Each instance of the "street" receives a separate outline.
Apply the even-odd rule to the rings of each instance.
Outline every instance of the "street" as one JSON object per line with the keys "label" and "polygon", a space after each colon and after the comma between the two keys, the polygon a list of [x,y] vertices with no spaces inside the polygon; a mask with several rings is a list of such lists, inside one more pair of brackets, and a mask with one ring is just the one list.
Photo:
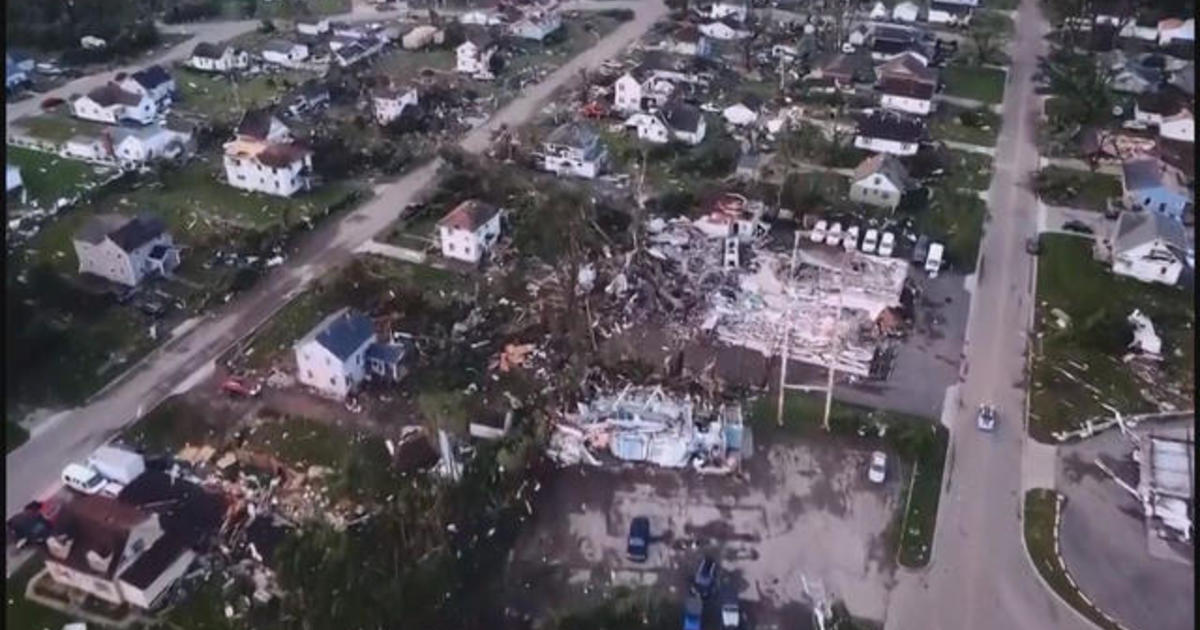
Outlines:
{"label": "street", "polygon": [[[1043,36],[1050,30],[1035,0],[1023,0],[1016,21],[1016,34],[1010,48],[1012,62],[1003,107],[1003,127],[996,150],[995,173],[989,193],[989,210],[967,328],[958,409],[948,408],[942,418],[950,418],[951,443],[930,566],[925,571],[903,573],[890,602],[886,627],[896,629],[961,630],[1055,629],[1091,627],[1043,586],[1025,552],[1020,516],[1024,489],[1053,484],[1053,450],[1031,443],[1024,426],[1025,389],[1024,376],[1026,337],[1033,307],[1033,258],[1024,252],[1024,241],[1036,232],[1036,200],[1026,186],[1029,173],[1038,168],[1037,148],[1034,142],[1036,111],[1031,77],[1047,47]],[[999,424],[994,434],[983,434],[973,427],[978,404],[991,401],[1000,411]]]}
{"label": "street", "polygon": [[[65,463],[78,460],[167,397],[178,385],[265,322],[311,282],[350,260],[356,247],[394,224],[404,207],[435,182],[440,159],[417,168],[391,184],[378,188],[370,201],[339,220],[325,224],[301,240],[294,255],[262,279],[252,289],[211,314],[192,331],[165,344],[137,365],[121,381],[88,404],[55,418],[49,426],[35,427],[28,442],[6,456],[6,516],[14,515],[32,498],[46,495],[59,486],[58,476]],[[511,126],[522,123],[539,110],[554,90],[578,76],[580,69],[596,67],[641,37],[668,10],[659,2],[610,2],[574,3],[571,8],[636,9],[635,18],[621,26],[496,113],[487,124],[470,132],[461,142],[462,149],[475,153],[483,152],[493,130],[504,124]],[[83,90],[81,82],[105,80],[107,75],[74,81],[61,90]],[[165,56],[187,54],[195,41],[172,48]],[[241,28],[242,23],[208,26],[215,30]],[[14,106],[7,111],[11,121]]]}

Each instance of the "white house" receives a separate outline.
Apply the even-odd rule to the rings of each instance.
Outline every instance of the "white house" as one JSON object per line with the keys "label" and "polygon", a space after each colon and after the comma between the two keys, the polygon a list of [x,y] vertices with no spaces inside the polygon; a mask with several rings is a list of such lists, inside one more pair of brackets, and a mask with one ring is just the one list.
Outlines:
{"label": "white house", "polygon": [[103,135],[87,135],[81,134],[69,138],[63,146],[62,154],[67,157],[84,161],[97,162],[111,162],[114,158],[111,137]]}
{"label": "white house", "polygon": [[545,11],[539,10],[526,11],[522,17],[509,25],[509,31],[514,37],[542,42],[548,36],[562,27],[562,17],[560,12],[555,9]]}
{"label": "white house", "polygon": [[1194,124],[1194,120],[1192,112],[1185,110],[1175,115],[1164,118],[1159,122],[1159,135],[1164,138],[1194,144],[1195,137]]}
{"label": "white house", "polygon": [[1169,285],[1176,284],[1183,269],[1187,246],[1185,231],[1180,223],[1163,214],[1152,212],[1123,212],[1119,217],[1113,244],[1112,271],[1117,274],[1134,278],[1143,282],[1157,282]]}
{"label": "white house", "polygon": [[248,68],[250,63],[249,53],[228,45],[222,47],[208,42],[202,42],[196,45],[191,56],[188,61],[188,65],[196,70],[219,73],[227,73]]}
{"label": "white house", "polygon": [[889,13],[883,2],[877,0],[873,6],[869,13],[869,18],[876,21],[888,19]]}
{"label": "white house", "polygon": [[297,143],[276,143],[238,139],[224,144],[224,166],[228,183],[236,188],[278,196],[289,197],[302,190],[311,188],[312,152]]}
{"label": "white house", "polygon": [[442,252],[445,257],[461,260],[471,263],[478,263],[499,238],[502,210],[495,206],[473,199],[462,202],[441,219],[438,223],[438,231]]}
{"label": "white house", "polygon": [[855,147],[879,153],[888,153],[900,156],[909,156],[917,153],[920,143],[925,136],[925,128],[923,122],[919,119],[888,112],[877,112],[860,120],[855,138]]}
{"label": "white house", "polygon": [[762,105],[761,100],[752,95],[748,95],[735,104],[725,108],[722,112],[723,117],[730,125],[741,127],[752,125],[757,122]]}
{"label": "white house", "polygon": [[969,24],[973,10],[970,6],[948,2],[940,2],[936,0],[930,3],[927,17],[927,21],[932,24],[943,24],[951,26],[964,26]]}
{"label": "white house", "polygon": [[924,56],[911,52],[906,52],[890,60],[878,68],[876,73],[879,79],[878,86],[881,96],[880,104],[885,109],[923,116],[927,115],[933,110],[933,100],[938,81],[937,73],[926,66]]}
{"label": "white house", "polygon": [[727,17],[741,23],[746,21],[748,14],[748,6],[743,2],[735,2],[719,1],[713,3],[709,9],[708,18],[715,20],[720,20]]}
{"label": "white house", "polygon": [[410,106],[418,105],[418,94],[415,88],[400,89],[393,87],[384,87],[372,90],[372,103],[374,115],[378,124],[385,125],[400,117],[405,109]]}
{"label": "white house", "polygon": [[296,343],[294,349],[297,366],[297,380],[321,394],[336,399],[343,399],[367,379],[375,379],[396,382],[405,375],[404,361],[410,353],[408,345],[379,342],[370,319],[363,313],[347,308],[343,308],[327,317]]}
{"label": "white house", "polygon": [[1175,42],[1194,42],[1195,28],[1195,22],[1194,18],[1189,18],[1185,20],[1181,20],[1176,18],[1169,18],[1160,21],[1157,26],[1157,38],[1159,46],[1166,47]]}
{"label": "white house", "polygon": [[545,170],[561,175],[573,175],[590,179],[595,178],[603,168],[608,154],[598,135],[588,126],[580,123],[572,122],[559,126],[547,138],[543,144],[543,166]]}
{"label": "white house", "polygon": [[658,144],[667,144],[671,138],[671,131],[659,112],[654,113],[636,113],[631,116],[623,123],[625,127],[635,129],[639,139]]}
{"label": "white house", "polygon": [[157,160],[178,158],[187,152],[192,140],[192,134],[173,130],[157,124],[138,128],[120,127],[111,130],[113,156],[125,166],[140,166]]}
{"label": "white house", "polygon": [[460,73],[476,78],[485,80],[494,78],[491,66],[492,59],[497,51],[497,45],[488,35],[475,35],[458,46],[456,50],[456,70]]}
{"label": "white house", "polygon": [[79,273],[95,275],[126,286],[137,286],[148,276],[169,274],[179,263],[179,254],[162,221],[152,215],[144,214],[133,218],[112,214],[101,214],[90,217],[73,237],[73,245],[79,261]]}
{"label": "white house", "polygon": [[168,72],[159,65],[152,65],[130,75],[120,82],[120,87],[129,92],[146,95],[161,107],[167,105],[173,100],[176,90],[176,82]]}
{"label": "white house", "polygon": [[726,17],[724,21],[715,21],[702,24],[698,27],[699,31],[705,36],[710,38],[723,41],[730,41],[743,39],[749,36],[749,32],[741,28],[739,24]]}
{"label": "white house", "polygon": [[294,67],[309,57],[309,47],[302,43],[292,42],[280,39],[268,41],[264,46],[261,54],[263,61],[287,67]]}
{"label": "white house", "polygon": [[332,22],[330,23],[333,36],[351,39],[355,40],[364,39],[372,35],[370,28],[364,24],[355,24],[340,22]]}
{"label": "white house", "polygon": [[652,110],[664,106],[675,92],[675,85],[669,78],[658,72],[640,66],[620,76],[614,83],[614,109],[626,113]]}
{"label": "white house", "polygon": [[82,592],[114,605],[128,604],[136,608],[149,609],[158,605],[162,597],[190,566],[195,556],[182,535],[165,533],[158,515],[111,498],[96,496],[81,496],[64,503],[55,519],[51,535],[46,541],[46,569],[52,580],[77,592]]}
{"label": "white house", "polygon": [[295,25],[298,32],[303,35],[314,37],[318,37],[323,35],[329,33],[331,29],[331,25],[329,19],[320,19],[318,20],[307,20],[297,21]]}
{"label": "white house", "polygon": [[858,165],[853,174],[849,195],[851,201],[894,210],[898,206],[903,195],[914,187],[915,183],[896,156],[881,153],[871,156]]}
{"label": "white house", "polygon": [[21,175],[20,167],[10,164],[6,164],[6,193],[10,193],[16,190],[23,188],[23,181]]}
{"label": "white house", "polygon": [[415,27],[401,38],[401,44],[404,49],[409,50],[414,50],[424,48],[431,45],[440,44],[444,41],[444,31],[433,26],[429,25],[420,25]]}
{"label": "white house", "polygon": [[131,121],[143,124],[148,124],[154,121],[158,113],[156,102],[146,94],[127,91],[115,83],[110,82],[77,98],[71,102],[72,112],[77,118],[111,124],[117,124],[123,121]]}
{"label": "white house", "polygon": [[701,111],[694,107],[678,102],[666,106],[662,111],[648,114],[644,113],[635,114],[625,121],[624,126],[635,128],[639,139],[663,145],[673,139],[693,146],[702,142],[706,131],[706,121]]}
{"label": "white house", "polygon": [[912,23],[917,21],[920,13],[920,7],[916,3],[906,0],[896,4],[892,11],[891,17],[893,21],[905,23]]}
{"label": "white house", "polygon": [[503,17],[496,11],[480,9],[476,9],[460,14],[458,19],[459,23],[467,25],[490,26],[499,25],[503,23]]}

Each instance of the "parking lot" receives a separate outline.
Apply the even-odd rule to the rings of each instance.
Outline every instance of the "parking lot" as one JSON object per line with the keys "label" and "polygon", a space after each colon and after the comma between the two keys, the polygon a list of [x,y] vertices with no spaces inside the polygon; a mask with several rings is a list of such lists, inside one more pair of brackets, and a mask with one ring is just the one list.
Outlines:
{"label": "parking lot", "polygon": [[[739,477],[699,476],[695,472],[631,467],[617,469],[565,468],[539,493],[532,520],[518,543],[508,581],[515,614],[537,617],[583,606],[617,586],[645,584],[672,601],[682,601],[691,575],[705,553],[720,560],[724,587],[736,590],[744,611],[755,627],[800,627],[811,619],[803,584],[819,582],[831,597],[844,600],[853,615],[883,620],[894,569],[894,551],[886,541],[908,476],[891,457],[886,483],[877,486],[866,479],[869,452],[825,440],[758,445]],[[638,564],[625,558],[629,522],[638,515],[650,519],[652,540],[648,561]]]}

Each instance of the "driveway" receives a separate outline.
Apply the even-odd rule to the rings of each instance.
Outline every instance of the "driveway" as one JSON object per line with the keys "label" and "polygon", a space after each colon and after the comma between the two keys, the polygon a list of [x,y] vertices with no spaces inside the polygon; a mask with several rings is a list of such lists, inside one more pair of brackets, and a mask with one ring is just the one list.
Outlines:
{"label": "driveway", "polygon": [[1129,457],[1134,447],[1119,431],[1111,430],[1082,442],[1061,447],[1057,476],[1058,490],[1067,496],[1060,532],[1060,550],[1069,572],[1082,591],[1101,609],[1133,630],[1181,630],[1195,627],[1193,567],[1187,557],[1194,553],[1192,548],[1181,550],[1185,557],[1173,560],[1151,556],[1148,546],[1148,534],[1140,503],[1092,463],[1098,458],[1131,485],[1137,487],[1138,467]]}
{"label": "driveway", "polygon": [[1103,241],[1110,240],[1116,227],[1116,221],[1106,218],[1103,213],[1083,209],[1045,205],[1039,202],[1038,207],[1039,212],[1038,227],[1039,233],[1061,233],[1082,235],[1078,232],[1065,229],[1064,225],[1069,222],[1080,223],[1092,229],[1092,236]]}

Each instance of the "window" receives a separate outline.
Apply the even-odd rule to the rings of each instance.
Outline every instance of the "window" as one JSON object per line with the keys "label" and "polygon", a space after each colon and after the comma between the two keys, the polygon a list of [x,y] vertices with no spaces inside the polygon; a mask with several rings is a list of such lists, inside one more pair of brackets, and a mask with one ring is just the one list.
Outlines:
{"label": "window", "polygon": [[335,386],[335,388],[337,384],[336,382],[336,378],[331,376],[329,379],[331,386]]}
{"label": "window", "polygon": [[886,191],[880,191],[880,195],[883,200],[888,200],[890,197],[889,193]]}

